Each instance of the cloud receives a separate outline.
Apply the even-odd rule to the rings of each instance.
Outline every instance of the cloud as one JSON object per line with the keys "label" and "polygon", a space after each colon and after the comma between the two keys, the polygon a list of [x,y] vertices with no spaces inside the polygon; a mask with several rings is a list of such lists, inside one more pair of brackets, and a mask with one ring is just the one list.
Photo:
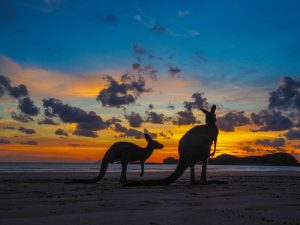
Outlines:
{"label": "cloud", "polygon": [[21,142],[21,144],[28,145],[38,145],[38,142],[37,142],[33,140],[29,140],[31,141]]}
{"label": "cloud", "polygon": [[52,98],[47,99],[43,99],[43,105],[45,109],[45,115],[49,117],[59,117],[62,122],[67,123],[76,123],[76,129],[73,133],[73,135],[83,136],[88,137],[99,137],[95,131],[102,130],[108,128],[110,125],[120,121],[114,117],[106,121],[105,121],[98,115],[93,111],[87,112],[77,107],[74,107],[67,104],[62,103],[62,101]]}
{"label": "cloud", "polygon": [[147,54],[148,54],[147,50],[145,49],[140,45],[136,43],[133,43],[132,46],[133,53],[138,56],[143,56]]}
{"label": "cloud", "polygon": [[147,117],[146,121],[153,124],[164,124],[165,121],[169,121],[171,119],[166,117],[165,116],[164,114],[160,114],[152,111],[146,111]]}
{"label": "cloud", "polygon": [[38,122],[38,124],[43,125],[43,124],[46,125],[56,125],[60,124],[56,122],[52,119],[47,117],[42,120]]}
{"label": "cloud", "polygon": [[218,127],[222,130],[225,131],[234,131],[236,127],[250,124],[250,119],[247,117],[246,117],[244,112],[229,112],[223,116],[218,118],[217,123]]}
{"label": "cloud", "polygon": [[197,93],[193,93],[191,97],[194,101],[190,102],[186,101],[184,103],[184,107],[187,109],[185,110],[191,111],[193,109],[205,108],[208,107],[207,99],[204,96],[204,92],[195,92]]}
{"label": "cloud", "polygon": [[163,131],[158,133],[159,136],[165,139],[171,139],[172,136],[173,138],[174,133],[170,130],[166,130],[168,131]]}
{"label": "cloud", "polygon": [[285,146],[285,139],[283,138],[274,138],[276,139],[271,140],[273,139],[260,139],[256,140],[255,144],[257,145],[261,145],[271,147],[277,148]]}
{"label": "cloud", "polygon": [[58,128],[55,132],[56,135],[67,136],[69,136],[67,132],[60,128]]}
{"label": "cloud", "polygon": [[176,113],[176,118],[172,120],[173,124],[180,125],[187,125],[194,124],[198,122],[195,117],[192,111],[184,110],[186,111],[180,111]]}
{"label": "cloud", "polygon": [[138,130],[130,128],[129,129],[123,126],[119,123],[115,123],[114,126],[114,130],[117,132],[121,133],[120,137],[133,137],[137,139],[141,139],[144,138],[144,133]]}
{"label": "cloud", "polygon": [[17,86],[12,86],[11,83],[10,79],[3,75],[0,75],[0,97],[1,97],[6,93],[11,96],[17,99],[21,97],[27,96],[28,95],[28,91],[26,86],[22,84],[21,84]]}
{"label": "cloud", "polygon": [[257,113],[258,114],[253,113],[251,114],[251,118],[255,125],[262,126],[257,130],[252,130],[255,131],[280,131],[289,129],[294,126],[293,125],[292,121],[288,118],[284,116],[283,116],[281,112],[279,112],[268,110],[262,110]]}
{"label": "cloud", "polygon": [[67,145],[69,145],[69,146],[73,147],[77,147],[81,146],[81,144],[71,143]]}
{"label": "cloud", "polygon": [[241,149],[246,152],[252,152],[250,153],[258,151],[257,147],[256,149],[255,149],[249,146],[242,146]]}
{"label": "cloud", "polygon": [[121,77],[121,81],[119,82],[110,76],[106,76],[105,79],[109,82],[109,86],[108,87],[101,90],[98,95],[96,99],[96,100],[101,102],[103,106],[108,107],[114,107],[119,108],[122,106],[131,104],[135,103],[136,99],[143,93],[152,91],[151,90],[151,89],[145,87],[145,81],[143,77],[141,76],[136,77],[125,74]]}
{"label": "cloud", "polygon": [[29,115],[34,116],[38,115],[39,113],[39,108],[35,106],[33,102],[29,97],[26,97],[22,99],[19,99],[19,108],[21,111],[22,112]]}
{"label": "cloud", "polygon": [[167,108],[171,109],[172,110],[176,109],[175,108],[175,106],[170,103],[169,102]]}
{"label": "cloud", "polygon": [[172,66],[173,65],[169,65],[168,73],[170,77],[175,78],[183,78],[180,74],[182,70],[180,68]]}
{"label": "cloud", "polygon": [[291,129],[286,133],[284,134],[287,139],[292,140],[300,140],[300,129]]}
{"label": "cloud", "polygon": [[130,126],[136,128],[141,127],[141,126],[144,121],[142,117],[141,117],[139,113],[131,112],[132,113],[128,115],[124,115],[124,116],[127,120],[128,121]]}
{"label": "cloud", "polygon": [[94,138],[98,137],[98,135],[95,131],[84,129],[79,129],[77,128],[73,133],[73,135],[88,137]]}
{"label": "cloud", "polygon": [[187,10],[179,10],[178,13],[179,18],[180,17],[184,17],[188,15],[190,12]]}
{"label": "cloud", "polygon": [[155,67],[151,65],[147,65],[143,67],[142,65],[138,63],[134,63],[133,65],[132,63],[132,68],[134,72],[135,70],[138,74],[139,75],[146,76],[144,77],[149,76],[151,79],[156,80],[157,80],[157,73],[158,71],[154,68]]}
{"label": "cloud", "polygon": [[12,118],[13,119],[20,122],[26,123],[34,121],[31,117],[25,114],[19,113],[21,114],[18,114],[14,112],[13,112],[10,114]]}
{"label": "cloud", "polygon": [[274,109],[283,110],[296,110],[300,112],[300,81],[295,80],[289,77],[284,77],[280,80],[279,87],[274,91],[270,92],[269,103],[269,109],[274,110]]}
{"label": "cloud", "polygon": [[43,105],[45,109],[45,115],[49,117],[58,117],[65,123],[77,123],[79,128],[82,129],[99,130],[107,128],[108,124],[98,115],[94,112],[92,111],[88,113],[80,108],[71,106],[67,104],[64,104],[61,100],[53,98],[48,98],[50,99],[43,99]]}
{"label": "cloud", "polygon": [[156,22],[151,26],[150,30],[151,32],[161,34],[166,34],[170,33],[169,29],[158,22]]}
{"label": "cloud", "polygon": [[8,140],[3,138],[0,138],[0,144],[10,144],[12,143]]}
{"label": "cloud", "polygon": [[153,104],[149,104],[149,106],[148,106],[150,110],[153,110],[154,109],[154,105]]}
{"label": "cloud", "polygon": [[19,127],[19,129],[18,130],[23,133],[28,134],[33,134],[37,132],[33,129],[28,129],[23,127]]}
{"label": "cloud", "polygon": [[156,133],[153,133],[146,129],[144,129],[144,133],[146,133],[153,139],[154,139],[158,136],[157,135]]}
{"label": "cloud", "polygon": [[106,24],[113,25],[117,24],[118,20],[118,19],[115,15],[111,14],[109,14],[105,16],[99,16],[98,18],[102,21],[106,23]]}

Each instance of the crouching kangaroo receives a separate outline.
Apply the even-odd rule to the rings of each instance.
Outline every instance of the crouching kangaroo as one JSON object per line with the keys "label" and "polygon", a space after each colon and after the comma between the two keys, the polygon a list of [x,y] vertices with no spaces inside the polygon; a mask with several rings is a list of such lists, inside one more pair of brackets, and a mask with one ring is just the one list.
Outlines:
{"label": "crouching kangaroo", "polygon": [[[206,125],[199,125],[192,128],[180,139],[179,144],[178,153],[179,151],[179,159],[178,164],[174,172],[168,177],[164,179],[160,180],[151,180],[139,181],[131,182],[124,185],[126,186],[165,185],[171,184],[180,177],[187,168],[190,167],[190,178],[191,184],[196,184],[195,177],[194,167],[197,162],[202,161],[202,166],[201,177],[200,182],[203,184],[207,183],[206,179],[206,175],[207,159],[215,154],[218,132],[218,128],[215,123],[216,123],[216,117],[215,113],[216,107],[214,104],[209,111],[200,108],[204,113],[206,117]],[[211,146],[214,141],[214,148],[213,153],[210,154]],[[216,184],[221,182],[215,181]]]}
{"label": "crouching kangaroo", "polygon": [[73,180],[66,183],[95,183],[101,180],[104,176],[107,170],[109,163],[121,162],[122,170],[120,178],[120,182],[122,183],[126,182],[126,177],[127,163],[132,162],[139,161],[141,165],[141,171],[140,176],[143,176],[144,170],[144,163],[151,155],[154,149],[162,149],[164,146],[158,142],[152,139],[149,135],[145,133],[145,138],[148,144],[144,148],[130,142],[119,142],[115,143],[108,149],[103,158],[101,163],[101,167],[98,176],[92,179],[84,180]]}

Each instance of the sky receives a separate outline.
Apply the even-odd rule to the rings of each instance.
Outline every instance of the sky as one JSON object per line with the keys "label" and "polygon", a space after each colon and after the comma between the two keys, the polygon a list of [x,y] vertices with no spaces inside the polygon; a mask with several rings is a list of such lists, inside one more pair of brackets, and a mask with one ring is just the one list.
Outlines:
{"label": "sky", "polygon": [[209,109],[213,104],[217,105],[217,124],[220,130],[216,155],[229,154],[240,156],[259,155],[282,152],[291,154],[300,161],[300,2],[295,0],[277,1],[187,1],[121,1],[71,0],[0,0],[0,162],[96,162],[115,141],[130,141],[145,147],[144,132],[150,134],[152,138],[164,144],[164,149],[156,150],[148,161],[160,162],[168,156],[178,158],[177,147],[179,139],[193,126],[205,123],[205,118],[199,107]]}

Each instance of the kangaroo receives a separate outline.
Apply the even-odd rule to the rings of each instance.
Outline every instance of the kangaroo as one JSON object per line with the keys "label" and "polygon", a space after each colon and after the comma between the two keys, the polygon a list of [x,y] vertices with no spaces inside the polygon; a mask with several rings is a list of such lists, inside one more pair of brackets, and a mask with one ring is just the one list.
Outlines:
{"label": "kangaroo", "polygon": [[[205,184],[207,183],[206,179],[206,175],[207,159],[215,154],[216,150],[218,132],[218,128],[215,123],[216,123],[216,118],[215,111],[217,106],[213,105],[210,111],[200,108],[201,111],[205,114],[206,118],[206,125],[199,125],[192,128],[180,139],[179,144],[178,153],[179,151],[179,159],[178,164],[174,172],[168,177],[164,179],[160,180],[151,180],[139,181],[131,182],[124,185],[127,186],[141,186],[150,185],[148,186],[157,185],[167,185],[172,183],[179,178],[188,167],[190,167],[190,180],[191,184],[196,184],[195,176],[194,167],[197,162],[202,161],[202,167],[200,183]],[[214,141],[214,150],[210,154],[211,146]],[[216,181],[215,181],[215,183],[221,183]]]}
{"label": "kangaroo", "polygon": [[66,183],[96,183],[101,180],[104,176],[107,170],[109,163],[121,162],[122,166],[122,170],[120,178],[120,183],[126,182],[126,178],[127,164],[131,162],[139,161],[141,166],[141,171],[140,176],[143,176],[144,172],[144,163],[151,155],[154,149],[162,149],[164,146],[160,143],[152,139],[149,135],[145,133],[144,135],[147,142],[147,146],[143,148],[133,143],[129,142],[117,142],[112,145],[107,151],[104,156],[101,163],[101,167],[98,176],[92,179],[84,180],[73,180]]}

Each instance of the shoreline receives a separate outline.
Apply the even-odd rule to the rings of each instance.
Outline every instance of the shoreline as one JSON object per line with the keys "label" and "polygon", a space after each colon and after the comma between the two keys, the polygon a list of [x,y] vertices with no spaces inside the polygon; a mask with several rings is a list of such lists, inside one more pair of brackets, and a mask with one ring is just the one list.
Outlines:
{"label": "shoreline", "polygon": [[[189,185],[189,171],[185,171],[182,177],[169,186],[141,187],[124,187],[118,183],[120,172],[108,172],[103,180],[95,184],[64,184],[65,181],[75,178],[91,178],[97,173],[0,173],[0,224],[11,225],[54,225],[65,225],[90,224],[112,225],[127,224],[132,225],[199,224],[203,225],[220,224],[236,225],[245,224],[284,224],[299,225],[300,217],[300,207],[299,203],[300,197],[300,173],[267,173],[263,172],[255,173],[235,173],[231,172],[215,173],[208,171],[208,179],[227,180],[229,184]],[[139,172],[128,172],[128,180],[147,179],[159,179],[168,176],[170,172],[145,172],[144,178],[139,178]],[[196,173],[198,182],[200,175],[198,170]]]}

